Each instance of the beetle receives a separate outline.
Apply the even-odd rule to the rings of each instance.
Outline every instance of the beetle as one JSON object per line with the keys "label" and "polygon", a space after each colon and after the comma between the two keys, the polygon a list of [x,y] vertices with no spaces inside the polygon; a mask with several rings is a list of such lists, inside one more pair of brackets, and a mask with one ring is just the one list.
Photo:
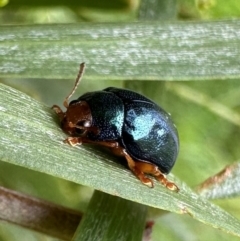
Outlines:
{"label": "beetle", "polygon": [[64,142],[73,146],[85,143],[94,144],[110,148],[112,152],[116,155],[125,157],[129,168],[142,183],[150,187],[154,187],[153,182],[146,174],[152,175],[167,188],[176,192],[180,190],[175,183],[169,181],[166,177],[174,165],[179,151],[179,142],[178,133],[176,127],[171,120],[171,116],[155,103],[151,100],[140,94],[126,89],[111,87],[98,91],[88,92],[79,97],[79,98],[68,103],[78,86],[82,78],[86,64],[82,63],[72,91],[65,99],[63,103],[66,109],[65,113],[58,105],[53,105],[52,109],[56,112],[60,120],[62,130],[70,135]]}

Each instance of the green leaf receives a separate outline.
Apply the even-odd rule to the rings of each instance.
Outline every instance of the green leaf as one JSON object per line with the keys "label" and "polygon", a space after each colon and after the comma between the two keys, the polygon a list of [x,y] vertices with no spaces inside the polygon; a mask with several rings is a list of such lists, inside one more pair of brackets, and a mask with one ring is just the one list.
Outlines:
{"label": "green leaf", "polygon": [[0,0],[0,7],[3,7],[8,4],[8,0]]}
{"label": "green leaf", "polygon": [[172,85],[168,85],[168,89],[172,91],[176,94],[186,99],[187,100],[197,104],[204,107],[213,113],[233,124],[240,126],[240,113],[239,115],[237,111],[235,111],[216,100],[203,93],[199,91],[182,84],[176,84]]}
{"label": "green leaf", "polygon": [[132,173],[117,162],[118,159],[94,147],[87,146],[71,147],[62,142],[66,137],[59,126],[58,119],[51,109],[22,93],[4,85],[0,85],[0,146],[1,150],[0,155],[0,160],[75,182],[129,200],[146,205],[182,214],[188,214],[196,219],[212,226],[233,234],[240,236],[240,222],[235,218],[211,203],[195,194],[184,184],[172,177],[180,188],[180,193],[171,192],[158,183],[155,183],[155,188],[151,189],[143,185],[134,177]]}
{"label": "green leaf", "polygon": [[210,177],[198,186],[197,189],[198,193],[202,196],[209,199],[226,198],[240,196],[240,163],[236,162],[226,167],[221,171],[215,175],[211,177]]}
{"label": "green leaf", "polygon": [[113,24],[93,23],[59,25],[10,26],[0,26],[0,65],[1,77],[52,78],[74,78],[79,63],[85,62],[89,65],[86,79],[138,80],[169,80],[234,79],[240,76],[239,60],[240,44],[239,32],[240,20],[233,21],[205,22],[180,22],[170,23],[146,22]]}
{"label": "green leaf", "polygon": [[239,1],[231,0],[227,1],[227,2],[223,0],[217,0],[219,1],[212,0],[204,1],[198,0],[197,2],[196,0],[196,5],[198,8],[202,18],[205,19],[214,19],[227,18],[239,18],[240,5]]}
{"label": "green leaf", "polygon": [[151,0],[153,1],[142,0],[140,6],[139,10],[138,19],[142,21],[151,20],[169,20],[176,19],[177,15],[177,1],[175,0]]}

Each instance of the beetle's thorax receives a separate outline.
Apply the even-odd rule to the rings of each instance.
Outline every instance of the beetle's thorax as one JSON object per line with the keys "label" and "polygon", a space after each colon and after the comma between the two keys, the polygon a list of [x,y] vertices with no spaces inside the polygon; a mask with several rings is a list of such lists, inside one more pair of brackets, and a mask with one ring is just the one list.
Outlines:
{"label": "beetle's thorax", "polygon": [[85,130],[92,125],[92,115],[89,106],[86,101],[77,101],[79,102],[74,102],[69,105],[65,113],[64,112],[64,117],[61,123],[62,127],[63,130],[67,133],[71,135],[75,134],[84,133]]}

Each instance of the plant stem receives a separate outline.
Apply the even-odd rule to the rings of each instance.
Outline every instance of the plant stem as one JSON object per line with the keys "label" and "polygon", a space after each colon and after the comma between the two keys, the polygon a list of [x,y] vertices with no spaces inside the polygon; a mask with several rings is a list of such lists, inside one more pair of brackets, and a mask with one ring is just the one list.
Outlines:
{"label": "plant stem", "polygon": [[70,240],[72,237],[81,219],[81,215],[79,212],[68,209],[36,198],[31,197],[3,187],[0,187],[0,219],[46,234],[55,237],[59,238],[62,240]]}
{"label": "plant stem", "polygon": [[142,240],[143,231],[145,224],[147,212],[147,207],[143,205],[130,201],[98,191],[95,191],[89,205],[88,209],[81,222],[74,236],[73,241],[78,241],[82,240],[87,241],[91,241],[95,240],[102,241],[126,241],[124,240],[133,241],[138,241]]}

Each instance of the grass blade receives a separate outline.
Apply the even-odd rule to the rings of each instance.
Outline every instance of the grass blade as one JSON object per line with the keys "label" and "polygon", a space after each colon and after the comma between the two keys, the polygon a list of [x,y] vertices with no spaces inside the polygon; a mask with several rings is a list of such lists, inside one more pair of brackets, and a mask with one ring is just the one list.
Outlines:
{"label": "grass blade", "polygon": [[211,203],[195,194],[184,184],[179,181],[177,183],[181,190],[179,193],[173,193],[157,183],[154,189],[150,189],[143,185],[132,175],[130,171],[121,166],[117,161],[118,159],[96,148],[87,146],[83,146],[76,148],[71,147],[61,142],[66,137],[59,127],[56,116],[50,108],[45,106],[26,95],[22,93],[4,85],[0,85],[0,90],[1,94],[0,99],[0,146],[1,150],[0,155],[0,160],[65,179],[103,191],[138,203],[182,214],[188,214],[200,221],[223,230],[230,233],[240,236],[240,222],[235,218]]}
{"label": "grass blade", "polygon": [[113,24],[93,23],[59,25],[10,26],[0,26],[0,69],[1,77],[42,78],[73,78],[78,65],[82,62],[86,62],[89,66],[87,79],[138,80],[191,80],[234,79],[240,76],[239,60],[240,62],[240,20],[233,21],[205,22],[180,22],[172,23],[146,22]]}

